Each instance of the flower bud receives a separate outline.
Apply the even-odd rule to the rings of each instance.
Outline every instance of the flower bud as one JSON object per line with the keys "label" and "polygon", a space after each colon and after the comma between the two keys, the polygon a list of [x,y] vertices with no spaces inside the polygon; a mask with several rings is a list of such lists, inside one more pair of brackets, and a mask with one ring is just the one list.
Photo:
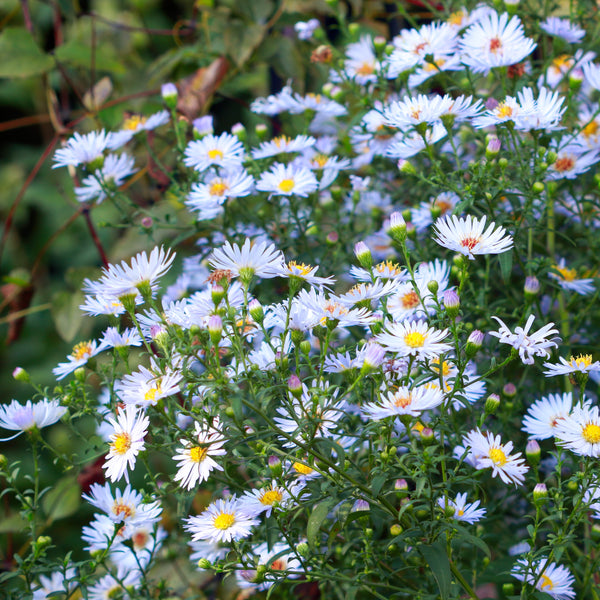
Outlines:
{"label": "flower bud", "polygon": [[420,433],[421,441],[426,445],[430,445],[435,442],[435,440],[434,433],[432,429],[428,427],[424,427],[421,431]]}
{"label": "flower bud", "polygon": [[365,269],[370,270],[373,264],[371,252],[364,242],[361,241],[355,244],[354,251],[356,257],[360,265]]}
{"label": "flower bud", "polygon": [[514,384],[509,382],[510,383],[505,384],[502,391],[503,395],[507,398],[513,398],[515,397],[517,392],[516,387]]}
{"label": "flower bud", "polygon": [[198,568],[206,570],[207,569],[211,569],[213,565],[212,564],[209,560],[205,558],[201,558],[198,562],[197,564]]}
{"label": "flower bud", "polygon": [[486,398],[485,405],[484,409],[486,414],[494,414],[500,404],[500,397],[496,394],[492,393]]}
{"label": "flower bud", "polygon": [[415,175],[417,173],[416,169],[413,164],[405,159],[399,159],[397,163],[398,168],[400,172],[411,175]]}
{"label": "flower bud", "polygon": [[406,480],[402,478],[396,480],[394,485],[395,491],[400,493],[404,493],[408,492],[408,484]]}
{"label": "flower bud", "polygon": [[176,108],[178,96],[178,91],[176,86],[172,83],[166,83],[161,86],[161,94],[164,101],[167,107],[172,110]]}
{"label": "flower bud", "polygon": [[538,279],[534,276],[528,276],[525,281],[524,288],[524,292],[526,299],[530,300],[530,301],[538,295],[540,288],[540,283]]}
{"label": "flower bud", "polygon": [[223,299],[225,295],[225,289],[220,285],[214,285],[211,289],[211,296],[214,306],[218,306]]}
{"label": "flower bud", "polygon": [[13,371],[12,375],[15,380],[21,382],[29,382],[30,380],[30,376],[28,372],[24,369],[21,367],[16,367]]}
{"label": "flower bud", "polygon": [[511,15],[512,15],[516,14],[518,7],[520,3],[520,0],[504,0],[504,5],[505,7],[507,12]]}
{"label": "flower bud", "polygon": [[506,168],[508,165],[508,160],[504,157],[503,157],[498,160],[498,164],[502,170],[506,169]]}
{"label": "flower bud", "polygon": [[212,342],[215,346],[218,346],[222,336],[223,327],[222,318],[218,315],[211,315],[208,320],[207,324],[207,328]]}
{"label": "flower bud", "polygon": [[294,397],[299,398],[302,394],[302,383],[300,379],[294,374],[289,377],[287,384],[288,386],[288,390]]}
{"label": "flower bud", "polygon": [[427,284],[428,289],[432,294],[436,295],[439,289],[439,282],[436,280],[430,280]]}
{"label": "flower bud", "polygon": [[326,244],[329,246],[336,246],[339,240],[339,236],[337,232],[329,232],[326,237]]}
{"label": "flower bud", "polygon": [[146,216],[141,219],[141,226],[146,229],[151,229],[153,225],[154,221],[153,221],[152,217]]}
{"label": "flower bud", "polygon": [[403,531],[403,530],[402,526],[398,524],[395,524],[390,527],[390,534],[395,537],[396,536],[400,535]]}
{"label": "flower bud", "polygon": [[282,472],[282,464],[280,458],[277,456],[273,455],[268,458],[268,465],[270,470],[273,477],[277,478],[281,476]]}
{"label": "flower bud", "polygon": [[250,315],[256,323],[261,323],[264,318],[264,311],[262,306],[257,299],[253,299],[248,305]]}
{"label": "flower bud", "polygon": [[403,243],[406,238],[407,234],[407,227],[406,222],[403,216],[400,212],[393,212],[390,216],[389,225],[387,231],[388,235],[395,241],[399,243]]}
{"label": "flower bud", "polygon": [[363,365],[360,373],[365,374],[378,368],[382,363],[385,357],[385,349],[373,341],[367,344]]}
{"label": "flower bud", "polygon": [[297,551],[299,555],[304,557],[308,556],[309,550],[308,544],[305,542],[300,542],[300,543],[296,545],[296,551]]}
{"label": "flower bud", "polygon": [[514,590],[515,592],[514,584],[510,582],[508,582],[502,584],[502,590],[503,594],[507,597],[511,597],[514,596]]}
{"label": "flower bud", "polygon": [[308,356],[311,350],[311,345],[309,341],[305,340],[300,343],[300,349],[301,353]]}
{"label": "flower bud", "polygon": [[466,354],[469,359],[473,358],[478,351],[481,347],[484,339],[484,334],[479,330],[475,329],[469,335],[465,349]]}
{"label": "flower bud", "polygon": [[545,503],[548,499],[548,493],[547,486],[543,483],[537,483],[533,491],[533,500],[537,507]]}
{"label": "flower bud", "polygon": [[260,123],[255,126],[255,133],[258,138],[260,141],[264,141],[266,138],[268,133],[268,129],[266,125],[261,123]]}
{"label": "flower bud", "polygon": [[458,294],[453,290],[446,290],[443,295],[443,303],[446,311],[450,318],[454,319],[458,316],[459,312],[460,304],[460,300]]}
{"label": "flower bud", "polygon": [[525,454],[529,463],[534,467],[538,465],[540,461],[541,455],[541,449],[539,443],[535,440],[529,440],[526,446]]}
{"label": "flower bud", "polygon": [[534,182],[531,189],[534,194],[540,194],[544,191],[545,187],[543,182],[537,181],[535,182]]}
{"label": "flower bud", "polygon": [[486,148],[486,157],[489,159],[495,158],[498,154],[500,150],[501,146],[501,142],[500,142],[499,138],[495,137],[496,136],[491,136],[488,141]]}
{"label": "flower bud", "polygon": [[85,372],[85,368],[82,366],[83,367],[78,367],[74,372],[74,376],[76,380],[80,382],[84,382],[86,376]]}

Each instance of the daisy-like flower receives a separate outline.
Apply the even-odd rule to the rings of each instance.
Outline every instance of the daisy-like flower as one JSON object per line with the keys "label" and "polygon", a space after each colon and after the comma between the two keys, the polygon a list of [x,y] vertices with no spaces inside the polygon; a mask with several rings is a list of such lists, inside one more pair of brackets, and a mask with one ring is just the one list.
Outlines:
{"label": "daisy-like flower", "polygon": [[369,403],[364,405],[362,411],[365,416],[373,420],[380,420],[385,418],[406,415],[417,417],[425,410],[429,410],[438,406],[443,402],[443,395],[439,389],[435,389],[424,386],[416,387],[412,389],[406,386],[400,386],[398,389],[388,393],[385,399],[377,403]]}
{"label": "daisy-like flower", "polygon": [[498,338],[501,343],[509,344],[517,350],[521,359],[524,364],[534,364],[534,356],[540,356],[548,358],[550,355],[549,348],[556,347],[561,338],[555,337],[551,339],[545,339],[559,333],[552,322],[546,325],[536,332],[530,334],[529,331],[535,319],[535,315],[530,315],[524,327],[517,326],[513,334],[504,322],[495,316],[491,317],[500,324],[500,328],[498,332],[488,332],[493,336]]}
{"label": "daisy-like flower", "polygon": [[126,404],[145,408],[149,406],[154,406],[161,399],[175,394],[179,392],[179,383],[182,378],[181,372],[167,370],[164,374],[155,372],[140,365],[139,371],[124,376],[123,379],[115,383],[115,390],[120,399]]}
{"label": "daisy-like flower", "polygon": [[441,122],[435,122],[433,126],[429,127],[422,132],[413,130],[398,141],[390,144],[387,151],[387,156],[394,158],[408,159],[422,151],[427,145],[431,146],[447,136],[447,131]]}
{"label": "daisy-like flower", "polygon": [[[377,59],[373,45],[373,41],[371,37],[367,35],[363,35],[358,42],[349,44],[346,49],[346,59],[344,62],[344,72],[345,76],[361,85],[365,85],[377,81],[377,76],[381,66]],[[336,73],[332,77],[332,81],[340,81]]]}
{"label": "daisy-like flower", "polygon": [[462,62],[475,72],[487,74],[493,68],[511,65],[519,62],[532,53],[536,47],[536,43],[525,35],[520,19],[516,15],[509,19],[508,13],[499,14],[491,10],[487,15],[469,27],[459,42],[460,51],[462,55]]}
{"label": "daisy-like flower", "polygon": [[311,170],[301,166],[296,166],[292,164],[285,165],[281,163],[275,163],[268,171],[263,173],[256,185],[256,190],[261,191],[268,192],[275,195],[288,196],[295,196],[306,197],[311,193],[317,190],[319,185],[316,177]]}
{"label": "daisy-like flower", "polygon": [[241,248],[236,244],[231,244],[227,241],[222,248],[216,249],[209,259],[209,264],[215,269],[230,271],[233,276],[237,276],[244,282],[249,283],[252,277],[271,278],[279,276],[284,266],[284,257],[281,251],[276,248],[274,244],[263,242],[253,244],[248,237]]}
{"label": "daisy-like flower", "polygon": [[103,333],[100,345],[105,349],[112,348],[123,348],[133,346],[142,346],[142,340],[136,329],[132,328],[128,328],[121,332],[120,333],[116,327],[110,327]]}
{"label": "daisy-like flower", "polygon": [[492,106],[486,110],[484,114],[476,117],[472,120],[472,125],[476,128],[482,128],[509,122],[515,125],[520,124],[522,119],[533,112],[534,106],[523,107],[515,97],[507,96],[502,102],[498,103],[494,101],[486,106]]}
{"label": "daisy-like flower", "polygon": [[541,29],[547,34],[552,36],[559,37],[570,43],[579,43],[585,35],[585,30],[582,29],[576,26],[567,19],[555,17],[548,17],[539,24]]}
{"label": "daisy-like flower", "polygon": [[560,420],[556,426],[556,443],[570,450],[576,454],[582,456],[590,456],[596,458],[600,456],[600,416],[598,406],[591,406],[588,404],[574,406],[571,414]]}
{"label": "daisy-like flower", "polygon": [[173,458],[178,464],[178,471],[174,480],[189,491],[199,483],[208,479],[210,472],[215,469],[224,470],[212,457],[225,455],[226,451],[223,447],[225,439],[221,432],[219,419],[216,418],[212,426],[202,425],[195,420],[194,442],[187,439],[179,439],[183,446]]}
{"label": "daisy-like flower", "polygon": [[523,420],[523,425],[522,430],[528,433],[530,439],[543,440],[557,435],[557,429],[561,421],[570,415],[573,403],[571,391],[561,394],[550,394],[533,403],[529,408],[526,415]]}
{"label": "daisy-like flower", "polygon": [[244,510],[250,516],[255,517],[264,512],[266,517],[270,516],[274,508],[283,509],[287,508],[294,504],[294,499],[306,484],[298,481],[287,489],[282,486],[278,485],[276,481],[272,481],[268,486],[260,489],[255,489],[248,491],[240,498],[240,502]]}
{"label": "daisy-like flower", "polygon": [[93,131],[87,134],[82,135],[77,132],[70,138],[65,147],[56,151],[52,168],[58,168],[64,166],[78,166],[82,164],[88,164],[102,158],[104,150],[107,148],[109,136],[104,130],[99,132]]}
{"label": "daisy-like flower", "polygon": [[13,399],[11,403],[7,405],[0,405],[0,427],[18,432],[14,435],[1,441],[8,441],[13,439],[25,432],[37,428],[42,428],[54,424],[67,412],[67,408],[60,406],[59,400],[49,400],[45,397],[42,401],[34,403],[29,399],[24,405]]}
{"label": "daisy-like flower", "polygon": [[556,600],[573,600],[576,596],[572,586],[575,581],[574,577],[566,567],[553,562],[550,563],[547,558],[542,558],[529,565],[526,559],[519,559],[511,571],[511,574],[518,580],[535,586],[536,589],[550,596]]}
{"label": "daisy-like flower", "polygon": [[578,277],[576,269],[568,268],[565,258],[561,258],[558,263],[558,264],[553,267],[554,272],[549,272],[548,276],[557,281],[561,288],[576,292],[577,293],[583,295],[588,295],[594,293],[595,290],[593,278],[584,278]]}
{"label": "daisy-like flower", "polygon": [[585,79],[588,84],[596,90],[600,90],[600,66],[594,63],[590,61],[583,65],[582,68]]}
{"label": "daisy-like flower", "polygon": [[106,476],[113,482],[120,480],[124,474],[128,483],[128,468],[133,469],[139,452],[145,448],[144,438],[149,424],[149,418],[134,405],[130,404],[119,410],[116,420],[111,417],[107,418],[113,428],[113,432],[110,436],[110,449],[103,467],[106,471]]}
{"label": "daisy-like flower", "polygon": [[454,513],[451,518],[472,524],[480,520],[486,515],[486,508],[478,508],[481,502],[478,500],[473,503],[467,503],[467,493],[462,494],[457,494],[457,495],[454,501],[449,498],[438,498],[437,503],[448,515],[449,509],[453,509]]}
{"label": "daisy-like flower", "polygon": [[61,380],[67,375],[73,372],[78,368],[86,364],[90,358],[92,358],[105,349],[102,344],[98,344],[95,340],[80,342],[74,346],[72,353],[67,358],[67,362],[61,363],[53,369],[53,374],[56,376],[57,380]]}
{"label": "daisy-like flower", "polygon": [[511,455],[513,448],[513,442],[502,444],[500,435],[496,436],[489,432],[484,435],[477,429],[469,432],[463,439],[463,445],[470,452],[467,460],[479,470],[491,468],[493,477],[499,476],[502,481],[507,484],[512,483],[516,485],[523,483],[525,474],[529,468],[525,463],[525,459],[521,458],[521,453]]}
{"label": "daisy-like flower", "polygon": [[549,166],[547,173],[547,178],[552,180],[559,179],[573,179],[577,177],[582,173],[586,172],[595,164],[600,160],[600,152],[596,149],[589,151],[584,147],[578,144],[573,143],[565,146],[559,149],[555,149],[557,158],[553,164]]}
{"label": "daisy-like flower", "polygon": [[119,577],[117,578],[110,574],[104,576],[93,585],[89,587],[87,591],[89,600],[109,600],[119,595],[125,600],[129,600],[132,596],[128,591],[129,588],[136,590],[142,578],[142,572],[136,569],[127,574],[124,578]]}
{"label": "daisy-like flower", "polygon": [[134,135],[142,131],[150,131],[166,123],[171,119],[168,111],[164,110],[147,117],[140,115],[132,115],[125,119],[122,129],[116,132],[111,132],[109,135],[108,147],[113,150],[119,148],[124,145],[132,139]]}
{"label": "daisy-like flower", "polygon": [[87,202],[96,201],[99,205],[107,196],[108,190],[115,190],[121,186],[127,178],[136,171],[134,158],[125,153],[118,155],[111,154],[107,156],[101,168],[96,170],[95,174],[86,176],[82,182],[82,187],[75,187],[75,193],[79,202]]}
{"label": "daisy-like flower", "polygon": [[316,140],[313,136],[300,135],[292,138],[282,135],[271,140],[261,143],[259,147],[252,150],[251,154],[254,159],[261,159],[285,153],[290,153],[301,152],[315,145]]}
{"label": "daisy-like flower", "polygon": [[434,241],[444,247],[462,254],[474,261],[475,255],[486,254],[499,254],[511,249],[513,245],[513,237],[507,234],[503,227],[496,227],[495,223],[491,222],[485,232],[486,216],[479,219],[470,215],[465,218],[447,215],[443,218],[437,219],[434,225]]}
{"label": "daisy-like flower", "polygon": [[288,109],[291,114],[298,114],[309,110],[315,112],[323,117],[338,117],[346,114],[347,110],[344,106],[320,94],[309,93],[304,96],[294,92],[293,97],[293,102]]}
{"label": "daisy-like flower", "polygon": [[406,97],[400,101],[394,102],[387,107],[384,111],[385,125],[403,130],[410,126],[416,127],[421,124],[427,124],[431,125],[440,121],[441,114],[446,114],[451,108],[454,102],[451,96],[447,95],[443,96],[438,95],[432,96],[427,96],[420,94],[415,97]]}
{"label": "daisy-like flower", "polygon": [[[65,573],[56,571],[51,573],[50,577],[40,576],[39,581],[41,587],[33,590],[33,600],[47,600],[48,596],[53,593],[67,593],[67,597],[72,593],[77,585],[75,568],[68,568]],[[51,597],[57,597],[56,595]]]}
{"label": "daisy-like flower", "polygon": [[247,514],[243,507],[243,503],[234,496],[227,500],[219,499],[214,502],[200,515],[188,518],[184,527],[191,533],[193,541],[206,540],[213,542],[228,542],[235,541],[250,536],[252,529],[260,523],[257,519]]}
{"label": "daisy-like flower", "polygon": [[374,316],[370,310],[366,308],[354,309],[349,309],[335,296],[327,296],[322,292],[317,292],[313,287],[309,290],[301,290],[297,298],[299,305],[312,314],[316,315],[318,321],[322,326],[349,327],[355,325],[366,325],[370,323],[374,320]]}
{"label": "daisy-like flower", "polygon": [[237,137],[231,134],[224,132],[220,136],[208,135],[201,139],[190,142],[186,148],[185,153],[184,164],[189,167],[193,167],[196,171],[203,172],[211,166],[221,167],[227,170],[231,170],[240,168],[244,159],[244,147]]}
{"label": "daisy-like flower", "polygon": [[575,357],[571,356],[568,362],[564,357],[559,357],[560,364],[544,363],[544,365],[547,369],[544,373],[547,377],[551,377],[559,375],[567,375],[578,372],[587,373],[594,371],[600,371],[600,361],[593,361],[592,355],[579,355]]}
{"label": "daisy-like flower", "polygon": [[375,336],[374,340],[389,351],[394,352],[402,356],[412,355],[420,360],[437,357],[438,355],[451,349],[451,345],[441,341],[448,336],[448,329],[438,330],[430,328],[425,320],[409,321],[398,323],[387,323],[385,331]]}
{"label": "daisy-like flower", "polygon": [[115,523],[125,522],[126,524],[147,523],[153,523],[159,520],[162,512],[159,501],[143,503],[144,495],[128,486],[122,491],[117,489],[113,492],[107,482],[104,486],[95,483],[90,486],[90,494],[83,494],[83,498],[89,503],[103,511]]}
{"label": "daisy-like flower", "polygon": [[275,582],[284,580],[295,579],[299,577],[302,570],[302,565],[297,556],[287,544],[279,542],[274,544],[270,550],[266,542],[252,548],[252,554],[248,562],[252,562],[257,556],[258,560],[258,564],[268,569],[265,574],[265,581],[259,584],[253,582],[257,575],[257,571],[253,569],[247,570],[239,570],[235,572],[238,586],[243,589],[253,588],[259,591],[264,591],[270,588]]}
{"label": "daisy-like flower", "polygon": [[315,265],[315,267],[294,261],[290,261],[285,263],[279,276],[287,278],[291,280],[305,281],[312,286],[316,286],[321,288],[331,286],[336,280],[332,277],[320,277],[315,275],[315,274],[319,267]]}
{"label": "daisy-like flower", "polygon": [[533,91],[530,87],[525,87],[516,95],[523,110],[522,113],[515,123],[515,128],[522,131],[541,130],[548,132],[562,129],[559,124],[562,117],[567,107],[563,106],[564,98],[559,96],[557,91],[552,92],[547,87],[540,87],[539,93],[537,99],[534,99]]}

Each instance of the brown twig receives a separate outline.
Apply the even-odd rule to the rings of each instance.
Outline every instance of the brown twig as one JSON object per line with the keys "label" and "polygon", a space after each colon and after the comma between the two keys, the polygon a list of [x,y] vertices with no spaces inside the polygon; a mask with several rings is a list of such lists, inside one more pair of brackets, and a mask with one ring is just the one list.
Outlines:
{"label": "brown twig", "polygon": [[90,212],[90,208],[87,204],[83,208],[82,213],[86,221],[90,234],[95,245],[98,250],[101,259],[105,268],[108,268],[109,264],[106,254],[104,250],[101,242],[97,234],[93,223],[91,219]]}
{"label": "brown twig", "polygon": [[143,32],[152,35],[163,35],[167,36],[184,35],[192,35],[195,31],[195,25],[191,22],[183,22],[183,25],[169,29],[156,29],[129,25],[113,21],[94,12],[90,11],[79,16],[88,16],[98,20],[116,29],[134,32]]}

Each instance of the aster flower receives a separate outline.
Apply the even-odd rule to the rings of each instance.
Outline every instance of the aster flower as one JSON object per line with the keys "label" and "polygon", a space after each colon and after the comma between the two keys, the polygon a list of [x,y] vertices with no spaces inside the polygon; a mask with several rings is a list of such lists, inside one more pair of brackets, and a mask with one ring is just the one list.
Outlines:
{"label": "aster flower", "polygon": [[516,485],[523,483],[525,474],[529,468],[525,463],[525,459],[521,458],[521,453],[512,455],[513,443],[509,442],[502,444],[500,435],[496,436],[489,432],[484,435],[477,429],[469,432],[463,439],[463,445],[469,453],[468,457],[477,470],[491,468],[493,477],[499,476],[502,481],[507,484],[512,483]]}
{"label": "aster flower", "polygon": [[252,150],[251,155],[256,160],[273,156],[279,154],[301,152],[315,145],[316,141],[312,136],[301,135],[291,138],[283,135],[273,138],[272,140],[261,143],[259,147]]}
{"label": "aster flower", "polygon": [[116,327],[110,327],[103,333],[100,344],[104,349],[113,348],[123,348],[132,346],[136,347],[142,345],[142,340],[139,334],[135,328],[127,328],[120,333]]}
{"label": "aster flower", "polygon": [[589,295],[595,292],[594,282],[594,278],[582,278],[578,276],[576,269],[567,267],[566,259],[562,258],[559,261],[548,274],[549,277],[557,281],[561,288],[576,292],[577,293],[583,295]]}
{"label": "aster flower", "polygon": [[[373,41],[371,37],[367,35],[363,35],[358,42],[349,44],[346,48],[346,58],[344,62],[344,75],[349,79],[353,80],[360,85],[365,85],[377,81],[378,73],[381,69],[381,65],[377,59],[373,45]],[[339,81],[338,75],[334,73],[331,77],[332,81]]]}
{"label": "aster flower", "polygon": [[482,73],[486,74],[493,68],[511,65],[519,62],[532,53],[536,46],[535,42],[524,35],[524,31],[520,19],[516,16],[511,17],[506,13],[499,15],[495,12],[491,11],[485,16],[470,26],[464,34],[459,43],[463,63],[476,73]]}
{"label": "aster flower", "polygon": [[550,355],[549,348],[556,347],[560,338],[554,337],[551,339],[545,339],[559,333],[558,329],[553,329],[554,323],[549,323],[536,332],[530,334],[529,331],[535,319],[535,315],[530,315],[524,327],[517,326],[513,334],[504,322],[497,317],[492,317],[500,324],[500,328],[498,332],[488,332],[493,336],[498,338],[501,343],[509,344],[517,350],[521,359],[524,364],[534,364],[534,356],[540,356],[548,358]]}
{"label": "aster flower", "polygon": [[191,517],[186,520],[185,529],[192,534],[192,541],[205,540],[213,542],[228,542],[235,541],[250,536],[253,527],[259,524],[258,520],[247,514],[240,499],[236,499],[235,495],[227,500],[219,499],[214,502],[199,516]]}
{"label": "aster flower", "polygon": [[474,261],[475,255],[486,254],[500,254],[513,247],[513,240],[503,227],[497,227],[493,221],[484,232],[486,221],[486,215],[479,219],[470,215],[465,218],[447,215],[446,217],[436,220],[434,227],[434,241],[444,247],[462,254]]}
{"label": "aster flower", "polygon": [[58,168],[64,166],[78,166],[82,164],[88,164],[102,158],[104,150],[107,148],[109,136],[104,130],[99,132],[93,131],[87,134],[82,135],[77,132],[70,138],[65,147],[56,151],[52,168]]}
{"label": "aster flower", "polygon": [[120,480],[124,476],[128,482],[128,468],[133,469],[139,452],[145,448],[144,438],[149,424],[149,418],[134,405],[130,404],[119,410],[115,421],[111,416],[108,420],[113,428],[113,432],[110,436],[110,448],[103,467],[106,469],[106,476],[113,482]]}
{"label": "aster flower", "polygon": [[364,416],[373,420],[380,420],[385,418],[406,415],[417,417],[425,410],[429,410],[438,406],[443,402],[444,397],[440,390],[424,386],[416,387],[412,389],[406,386],[400,386],[398,389],[388,393],[386,397],[377,403],[369,403],[365,404],[362,410]]}
{"label": "aster flower", "polygon": [[560,420],[556,426],[556,442],[557,444],[570,450],[576,454],[582,456],[588,456],[596,458],[600,456],[600,416],[598,406],[591,406],[588,404],[574,406],[571,414]]}
{"label": "aster flower", "polygon": [[155,405],[161,399],[179,393],[179,383],[183,377],[180,371],[173,371],[168,369],[163,373],[158,373],[154,371],[159,369],[153,364],[153,371],[141,365],[138,371],[124,376],[122,380],[116,382],[114,387],[116,392],[120,399],[126,404],[144,408]]}
{"label": "aster flower", "polygon": [[294,24],[294,29],[297,35],[300,40],[308,40],[312,39],[313,34],[320,25],[319,19],[313,18],[308,21],[304,22],[300,21]]}
{"label": "aster flower", "polygon": [[244,510],[249,516],[256,517],[264,512],[266,517],[270,516],[274,508],[281,510],[291,507],[295,504],[295,499],[306,484],[299,482],[293,484],[287,489],[282,486],[278,485],[276,481],[272,481],[269,485],[259,489],[254,489],[250,491],[246,491],[239,501]]}
{"label": "aster flower", "polygon": [[316,286],[321,288],[331,286],[336,280],[332,277],[320,277],[315,275],[315,274],[319,267],[315,265],[315,267],[294,261],[289,261],[283,265],[282,269],[279,276],[294,280],[294,279],[307,282],[310,286]]}
{"label": "aster flower", "polygon": [[588,171],[595,164],[600,160],[600,151],[596,149],[589,151],[585,147],[575,143],[571,143],[561,148],[554,148],[557,155],[556,159],[549,167],[547,173],[547,178],[552,180],[561,179],[575,179],[581,174]]}
{"label": "aster flower", "polygon": [[[39,578],[40,587],[33,590],[33,596],[32,600],[47,600],[50,594],[67,592],[67,596],[74,592],[74,588],[77,586],[76,575],[76,569],[71,567],[67,569],[65,573],[57,571],[50,573],[49,577],[41,575]],[[57,597],[55,595],[51,597]]]}
{"label": "aster flower", "polygon": [[163,110],[147,117],[142,115],[134,114],[125,119],[121,130],[116,132],[111,132],[109,135],[108,147],[113,150],[119,148],[124,145],[132,139],[134,135],[142,131],[150,131],[170,121],[169,111]]}
{"label": "aster flower", "polygon": [[478,508],[480,504],[479,500],[469,504],[466,502],[467,498],[467,493],[459,494],[456,495],[455,501],[448,498],[438,498],[437,503],[448,515],[449,509],[453,509],[455,514],[451,515],[454,519],[472,524],[480,520],[486,515],[486,508]]}
{"label": "aster flower", "polygon": [[559,375],[568,375],[572,373],[589,373],[593,371],[600,371],[600,361],[593,361],[591,353],[588,355],[579,355],[575,357],[571,356],[568,362],[564,357],[559,357],[560,364],[544,363],[544,365],[547,369],[544,373],[547,377],[551,377]]}
{"label": "aster flower", "polygon": [[600,90],[600,66],[594,63],[590,60],[582,66],[583,73],[586,81],[590,86],[596,90]]}
{"label": "aster flower", "polygon": [[123,600],[128,600],[132,597],[128,591],[128,588],[136,589],[139,585],[142,578],[142,572],[135,570],[126,575],[124,578],[119,577],[117,578],[110,574],[104,576],[97,581],[94,585],[90,586],[87,590],[89,600],[107,600],[121,594]]}
{"label": "aster flower", "polygon": [[451,96],[447,95],[443,96],[438,95],[432,96],[427,96],[420,94],[414,97],[406,97],[399,101],[391,103],[384,111],[384,116],[385,122],[388,126],[400,129],[404,131],[407,127],[411,126],[415,127],[421,124],[426,124],[431,125],[439,121],[442,114],[447,114],[454,102]]}
{"label": "aster flower", "polygon": [[72,353],[67,358],[67,362],[61,363],[53,369],[53,373],[59,381],[69,374],[87,363],[89,359],[95,356],[106,348],[102,344],[98,344],[95,340],[88,341],[80,342],[74,346]]}
{"label": "aster flower", "polygon": [[99,205],[107,196],[108,190],[113,189],[115,190],[121,186],[129,176],[136,172],[134,158],[125,153],[118,155],[111,154],[106,157],[101,168],[96,170],[94,174],[86,176],[82,182],[82,186],[75,188],[75,193],[79,202],[87,202],[96,201]]}
{"label": "aster flower", "polygon": [[261,191],[268,192],[275,195],[307,197],[311,193],[318,189],[318,182],[314,173],[310,170],[304,167],[291,164],[285,165],[281,163],[275,163],[268,171],[262,174],[256,185],[256,190]]}
{"label": "aster flower", "polygon": [[534,99],[533,90],[528,87],[522,89],[517,95],[520,104],[524,111],[515,123],[515,128],[522,131],[541,130],[548,132],[562,129],[559,124],[562,117],[567,107],[563,106],[564,98],[559,96],[557,91],[549,91],[547,87],[540,87],[537,99]]}
{"label": "aster flower", "polygon": [[448,329],[436,330],[429,327],[425,320],[397,323],[388,323],[385,330],[373,339],[389,351],[398,353],[401,357],[412,355],[420,360],[437,357],[438,355],[451,349],[451,345],[441,341],[448,336]]}
{"label": "aster flower", "polygon": [[174,479],[175,482],[179,482],[182,487],[190,490],[203,481],[207,480],[211,471],[215,469],[224,470],[212,457],[225,455],[227,453],[223,446],[225,439],[220,430],[220,422],[217,417],[211,426],[203,426],[198,421],[194,422],[195,430],[193,442],[187,439],[179,439],[182,446],[173,458],[178,464],[178,471]]}
{"label": "aster flower", "polygon": [[241,248],[236,244],[231,244],[227,241],[222,248],[215,249],[209,260],[210,265],[215,269],[230,271],[233,276],[239,277],[244,281],[249,282],[252,277],[271,278],[276,277],[281,273],[284,263],[283,254],[274,245],[263,242],[253,244],[248,237]]}
{"label": "aster flower", "polygon": [[528,433],[530,439],[541,440],[556,436],[558,427],[562,419],[568,417],[571,412],[573,403],[571,391],[561,394],[551,394],[536,401],[528,408],[527,415],[524,417],[522,430]]}
{"label": "aster flower", "polygon": [[526,559],[519,559],[510,573],[517,579],[530,585],[535,585],[536,589],[550,596],[556,600],[573,600],[576,596],[572,586],[576,580],[567,568],[554,562],[550,562],[545,558],[541,558],[530,564]]}
{"label": "aster flower", "polygon": [[569,43],[579,43],[585,35],[585,30],[578,27],[569,21],[569,19],[554,17],[548,17],[539,24],[542,30],[549,35],[562,38]]}
{"label": "aster flower", "polygon": [[189,167],[192,167],[199,172],[203,172],[211,166],[221,167],[227,170],[239,169],[244,159],[244,147],[236,136],[225,132],[218,136],[208,135],[201,139],[190,142],[186,148],[185,153],[184,164]]}
{"label": "aster flower", "polygon": [[442,139],[447,136],[447,131],[441,122],[435,122],[433,126],[429,127],[422,132],[413,130],[397,141],[390,144],[387,151],[387,156],[394,158],[408,159],[417,154],[427,147],[433,145]]}
{"label": "aster flower", "polygon": [[29,400],[23,405],[13,399],[10,404],[0,405],[0,427],[5,429],[17,431],[16,435],[0,440],[1,441],[8,441],[14,439],[22,433],[36,428],[40,429],[55,423],[67,412],[67,408],[60,406],[59,400],[49,400],[46,398],[35,403]]}

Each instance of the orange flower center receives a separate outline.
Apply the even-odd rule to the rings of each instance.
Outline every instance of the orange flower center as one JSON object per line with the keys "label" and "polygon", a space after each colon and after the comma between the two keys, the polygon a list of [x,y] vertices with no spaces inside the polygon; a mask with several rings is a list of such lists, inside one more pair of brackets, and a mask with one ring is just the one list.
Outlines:
{"label": "orange flower center", "polygon": [[562,172],[568,171],[572,170],[575,165],[575,160],[571,157],[561,157],[556,160],[554,167],[557,171]]}
{"label": "orange flower center", "polygon": [[401,299],[402,305],[405,309],[412,309],[419,305],[419,298],[414,290],[403,295]]}

